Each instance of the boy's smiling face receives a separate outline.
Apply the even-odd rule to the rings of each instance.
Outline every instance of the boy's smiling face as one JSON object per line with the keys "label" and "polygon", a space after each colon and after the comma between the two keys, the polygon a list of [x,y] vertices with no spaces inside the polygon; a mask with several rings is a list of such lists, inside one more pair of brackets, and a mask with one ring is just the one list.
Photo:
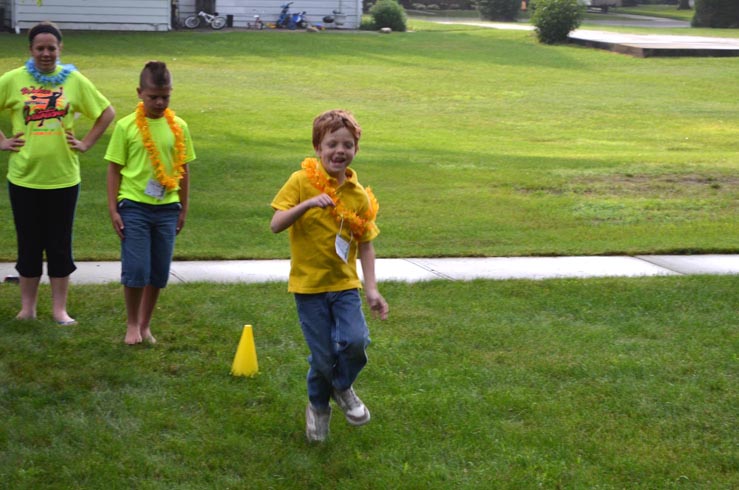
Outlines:
{"label": "boy's smiling face", "polygon": [[315,148],[316,153],[327,173],[341,184],[345,180],[346,170],[351,163],[358,150],[358,144],[356,144],[354,138],[351,133],[347,128],[343,127],[333,132],[326,133],[321,142],[319,147]]}

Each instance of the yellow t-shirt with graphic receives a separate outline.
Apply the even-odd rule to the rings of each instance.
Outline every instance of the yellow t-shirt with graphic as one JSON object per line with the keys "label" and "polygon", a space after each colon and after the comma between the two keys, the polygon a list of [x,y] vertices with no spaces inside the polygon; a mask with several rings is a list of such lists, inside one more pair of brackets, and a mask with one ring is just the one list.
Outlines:
{"label": "yellow t-shirt with graphic", "polygon": [[[25,143],[19,152],[12,152],[9,159],[7,179],[17,186],[39,189],[54,189],[74,186],[80,182],[80,171],[78,153],[70,148],[66,138],[66,131],[75,129],[75,113],[80,113],[95,121],[110,104],[88,79],[77,71],[72,72],[60,86],[40,85],[24,67],[8,71],[0,77],[0,110],[10,110],[12,129],[8,137],[22,132]],[[63,68],[58,67],[54,74],[58,74]]]}
{"label": "yellow t-shirt with graphic", "polygon": [[[288,284],[288,292],[310,294],[347,290],[361,287],[356,267],[356,261],[358,248],[356,239],[352,238],[347,223],[341,226],[328,209],[315,207],[308,210],[289,228],[291,259],[291,267]],[[285,211],[321,193],[311,182],[304,169],[293,173],[274,198],[271,205],[275,210]],[[361,216],[365,215],[370,207],[369,195],[359,183],[356,172],[348,168],[345,183],[337,189],[337,195],[344,205]],[[341,237],[350,243],[348,261],[344,262],[335,250],[335,241],[341,227]],[[371,221],[359,241],[367,242],[372,240],[380,233],[375,222]],[[332,185],[336,185],[335,179],[329,177],[319,163],[318,167]]]}

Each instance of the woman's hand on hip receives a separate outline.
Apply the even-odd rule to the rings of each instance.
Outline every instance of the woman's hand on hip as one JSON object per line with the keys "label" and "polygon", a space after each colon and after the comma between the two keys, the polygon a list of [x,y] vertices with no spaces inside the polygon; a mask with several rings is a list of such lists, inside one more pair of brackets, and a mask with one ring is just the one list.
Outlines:
{"label": "woman's hand on hip", "polygon": [[19,152],[24,145],[26,141],[22,138],[23,134],[22,132],[16,134],[9,138],[5,137],[0,140],[0,150],[5,151],[10,151]]}
{"label": "woman's hand on hip", "polygon": [[72,131],[68,130],[66,133],[66,138],[70,148],[79,152],[84,153],[90,148],[81,140],[76,139]]}

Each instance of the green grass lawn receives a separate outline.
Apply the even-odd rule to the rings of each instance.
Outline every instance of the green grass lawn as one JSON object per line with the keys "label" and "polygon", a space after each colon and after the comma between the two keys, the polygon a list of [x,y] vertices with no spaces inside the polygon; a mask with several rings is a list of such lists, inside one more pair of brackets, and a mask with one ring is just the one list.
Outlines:
{"label": "green grass lawn", "polygon": [[[612,31],[619,32],[642,34],[657,34],[714,37],[735,38],[739,37],[739,29],[719,29],[686,27],[656,28],[644,22],[645,26],[633,25],[635,20],[631,15],[640,15],[671,18],[688,22],[692,19],[693,11],[682,11],[670,17],[675,6],[665,6],[653,5],[656,9],[653,13],[639,11],[643,7],[649,7],[645,4],[635,8],[613,9],[607,14],[588,12],[584,14],[580,29]],[[409,24],[412,29],[429,30],[428,23],[441,19],[463,22],[481,22],[479,15],[475,10],[466,10],[462,11],[413,11],[409,13]],[[521,12],[516,22],[523,23],[529,23],[529,13]],[[621,21],[626,25],[617,25]],[[666,7],[661,9],[655,7]]]}
{"label": "green grass lawn", "polygon": [[[18,489],[430,488],[728,489],[739,486],[737,447],[737,276],[575,280],[385,283],[380,286],[392,309],[388,322],[371,321],[370,363],[356,387],[373,412],[371,425],[354,430],[336,413],[328,443],[310,447],[304,437],[306,351],[286,284],[236,285],[199,284],[173,285],[163,292],[153,323],[157,346],[124,346],[125,314],[120,285],[73,286],[68,307],[81,326],[61,330],[46,317],[29,323],[10,320],[18,311],[18,290],[0,283],[0,487]],[[373,186],[381,203],[378,256],[574,254],[737,251],[737,133],[739,129],[738,59],[637,59],[576,46],[540,46],[531,34],[417,22],[408,34],[262,32],[66,33],[64,62],[74,62],[111,100],[121,116],[134,109],[137,74],[146,60],[159,58],[171,65],[175,82],[173,108],[190,123],[199,158],[193,166],[192,212],[177,243],[177,258],[283,258],[288,256],[287,237],[268,232],[271,197],[310,150],[310,124],[316,114],[333,106],[353,109],[365,129],[356,167],[362,182]],[[105,208],[105,136],[83,160],[83,183],[75,236],[76,259],[118,259],[118,245]],[[228,375],[243,324],[253,324],[261,373],[251,380]],[[27,44],[23,37],[0,33],[0,72],[21,65]],[[0,187],[5,226],[0,236],[0,260],[13,260],[15,244],[5,186]],[[39,314],[49,316],[49,288],[42,285]]]}
{"label": "green grass lawn", "polygon": [[[148,59],[161,58],[171,66],[176,84],[171,106],[190,123],[199,159],[192,166],[193,193],[188,225],[178,239],[177,259],[248,258],[287,258],[287,236],[269,233],[270,201],[285,179],[310,153],[311,118],[325,109],[342,106],[355,112],[365,131],[355,166],[363,183],[374,187],[381,206],[379,221],[382,233],[376,245],[379,256],[537,255],[690,252],[733,252],[737,251],[739,186],[736,135],[739,130],[739,58],[637,59],[590,48],[540,45],[532,33],[418,23],[414,32],[385,36],[368,32],[243,32],[100,33],[70,32],[65,38],[64,62],[74,62],[111,100],[121,117],[134,109],[138,71]],[[110,132],[91,152],[83,156],[83,183],[75,231],[76,259],[116,259],[120,251],[106,212],[104,152]],[[16,67],[25,59],[26,38],[1,33],[0,71]],[[14,260],[15,243],[5,187],[0,185],[0,201],[6,214],[6,232],[0,235],[0,260]],[[8,116],[1,116],[0,125],[7,132]]]}
{"label": "green grass lawn", "polygon": [[[17,310],[16,286],[0,285],[0,403],[0,480],[7,489],[160,489],[295,488],[510,489],[726,489],[739,487],[737,435],[737,277],[695,277],[524,281],[433,282],[414,284],[383,283],[382,289],[392,308],[387,322],[371,321],[370,360],[356,387],[373,414],[366,427],[352,428],[335,411],[328,443],[310,446],[304,438],[306,352],[291,299],[283,284],[241,285],[188,284],[169,287],[162,295],[153,326],[158,345],[131,347],[122,344],[125,322],[119,285],[77,286],[71,291],[70,310],[82,322],[78,327],[59,329],[48,318],[30,322],[9,321]],[[260,374],[254,378],[238,378],[228,375],[244,323],[253,324]],[[43,286],[41,311],[48,311],[48,288]]]}
{"label": "green grass lawn", "polygon": [[636,15],[640,15],[667,18],[679,20],[683,20],[688,22],[692,21],[695,11],[694,9],[682,10],[678,10],[676,5],[650,5],[645,4],[634,7],[622,7],[614,8],[612,12]]}

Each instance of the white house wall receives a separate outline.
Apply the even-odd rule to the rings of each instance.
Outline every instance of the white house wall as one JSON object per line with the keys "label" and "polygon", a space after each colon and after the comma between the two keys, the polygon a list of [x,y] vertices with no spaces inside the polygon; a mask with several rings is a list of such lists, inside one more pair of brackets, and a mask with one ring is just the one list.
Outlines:
{"label": "white house wall", "polygon": [[177,0],[177,16],[181,24],[187,16],[194,14],[196,9],[196,0]]}
{"label": "white house wall", "polygon": [[[58,24],[62,29],[162,31],[174,28],[171,21],[173,15],[181,22],[188,16],[195,13],[198,0],[177,0],[174,13],[172,9],[172,0],[43,0],[39,3],[35,0],[0,0],[0,9],[4,10],[4,19],[0,19],[0,25],[8,29],[28,29],[40,21],[49,20]],[[307,19],[314,24],[321,24],[324,16],[334,15],[334,11],[341,11],[346,17],[343,25],[327,24],[327,28],[357,29],[361,22],[363,0],[294,0],[290,12],[306,12]],[[264,22],[275,22],[286,0],[216,0],[216,10],[223,16],[232,15],[233,27],[243,28],[253,21],[255,15],[260,15]]]}
{"label": "white house wall", "polygon": [[16,28],[27,29],[44,20],[54,21],[61,29],[98,30],[119,30],[162,31],[171,30],[170,0],[42,0],[40,6],[36,0],[11,0]]}

